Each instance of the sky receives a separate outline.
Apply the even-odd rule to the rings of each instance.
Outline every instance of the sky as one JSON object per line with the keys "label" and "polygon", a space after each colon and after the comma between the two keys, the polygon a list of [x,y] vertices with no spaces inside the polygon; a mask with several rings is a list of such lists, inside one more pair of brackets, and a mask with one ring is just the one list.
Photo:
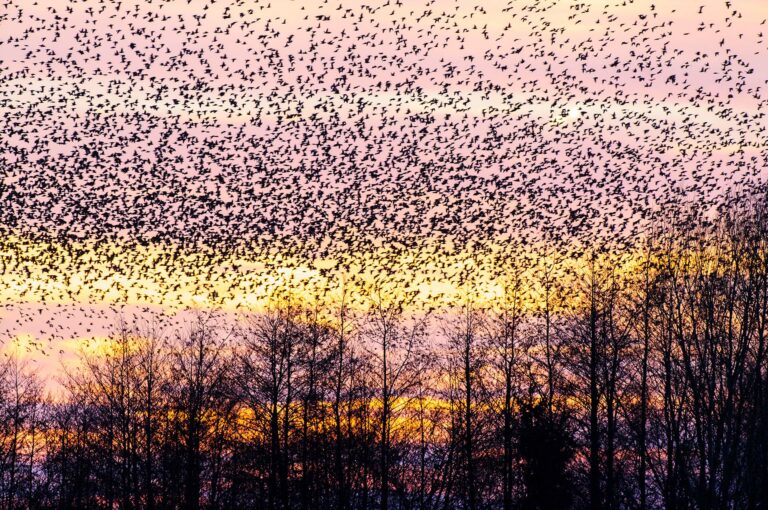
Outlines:
{"label": "sky", "polygon": [[0,340],[6,349],[19,348],[47,371],[90,339],[108,336],[119,313],[146,315],[145,309],[170,317],[189,307],[257,310],[278,287],[339,290],[343,282],[357,281],[362,289],[382,282],[416,291],[422,302],[445,307],[465,294],[469,274],[479,295],[496,296],[505,269],[534,253],[578,259],[593,246],[631,246],[681,201],[697,213],[708,214],[723,197],[748,191],[766,181],[767,6],[763,0],[674,2],[616,0],[302,2],[289,0],[9,1],[0,6]]}

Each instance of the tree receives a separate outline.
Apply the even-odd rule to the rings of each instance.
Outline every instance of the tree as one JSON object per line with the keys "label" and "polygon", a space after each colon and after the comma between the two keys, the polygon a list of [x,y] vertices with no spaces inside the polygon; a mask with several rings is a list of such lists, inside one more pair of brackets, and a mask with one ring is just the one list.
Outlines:
{"label": "tree", "polygon": [[426,324],[424,318],[404,317],[404,309],[412,298],[409,294],[387,296],[383,291],[379,290],[371,296],[365,327],[365,336],[369,343],[371,362],[378,376],[376,383],[376,396],[381,409],[378,413],[378,455],[379,501],[381,510],[388,510],[391,488],[393,432],[393,423],[408,401],[409,393],[418,380],[417,376],[423,359],[421,351]]}
{"label": "tree", "polygon": [[521,507],[526,510],[556,510],[569,508],[572,502],[573,486],[568,474],[569,466],[574,454],[573,444],[567,429],[565,415],[550,412],[546,405],[525,403],[522,407],[519,435],[519,458],[522,466],[524,490]]}
{"label": "tree", "polygon": [[[172,443],[166,452],[165,467],[170,476],[167,482],[172,487],[177,484],[182,488],[181,493],[168,495],[170,501],[192,510],[200,508],[202,496],[212,497],[217,494],[217,487],[210,484],[214,481],[210,475],[218,457],[224,454],[220,448],[222,444],[217,436],[222,422],[232,422],[231,412],[233,407],[228,393],[230,377],[230,367],[227,361],[229,334],[224,334],[214,313],[199,313],[192,320],[187,331],[179,334],[174,348],[170,354],[170,371],[169,392],[171,414],[169,421]],[[174,474],[178,467],[182,468],[181,477],[177,478]],[[217,501],[208,501],[215,507]]]}

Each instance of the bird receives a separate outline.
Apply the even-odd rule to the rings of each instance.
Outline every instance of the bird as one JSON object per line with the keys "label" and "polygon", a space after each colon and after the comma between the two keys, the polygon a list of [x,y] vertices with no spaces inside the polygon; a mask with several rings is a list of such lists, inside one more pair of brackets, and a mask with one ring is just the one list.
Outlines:
{"label": "bird", "polygon": [[71,0],[47,8],[6,0],[0,52],[5,66],[0,81],[1,174],[0,179],[3,284],[21,314],[5,327],[9,336],[40,320],[21,305],[28,301],[65,302],[78,331],[101,332],[110,319],[91,313],[101,305],[192,306],[192,298],[215,307],[241,303],[281,278],[287,266],[305,268],[319,283],[330,260],[334,270],[355,275],[371,271],[380,280],[410,279],[408,285],[460,279],[452,266],[460,257],[487,255],[491,272],[500,272],[506,261],[541,246],[578,259],[588,246],[630,246],[654,225],[693,205],[702,212],[716,210],[730,188],[761,190],[767,177],[759,149],[766,144],[766,76],[759,57],[761,17],[731,15],[732,2],[725,2],[729,21],[715,20],[723,3],[700,4],[697,18],[649,1],[569,8],[564,18],[542,3],[497,5],[462,2],[448,9],[430,2],[392,2],[384,8],[345,1],[327,8],[309,4],[285,13],[264,1],[207,0],[191,12],[183,2],[94,5]]}

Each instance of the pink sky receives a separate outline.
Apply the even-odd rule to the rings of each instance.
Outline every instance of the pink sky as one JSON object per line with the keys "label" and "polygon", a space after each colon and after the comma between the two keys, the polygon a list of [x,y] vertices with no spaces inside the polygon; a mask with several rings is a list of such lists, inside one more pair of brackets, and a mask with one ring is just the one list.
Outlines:
{"label": "pink sky", "polygon": [[[612,224],[631,238],[643,232],[638,211],[664,209],[669,198],[682,195],[704,208],[723,194],[768,178],[766,135],[766,39],[768,8],[763,0],[679,2],[609,0],[476,2],[443,1],[309,2],[291,1],[12,1],[0,5],[0,232],[4,232],[1,323],[5,341],[25,334],[37,339],[52,338],[49,321],[62,321],[65,338],[107,335],[110,319],[92,318],[91,307],[110,311],[119,299],[98,286],[157,284],[152,264],[109,255],[134,239],[153,240],[163,246],[206,244],[210,250],[238,248],[221,258],[259,262],[295,254],[312,268],[314,258],[355,261],[359,268],[384,267],[370,262],[385,249],[402,245],[415,252],[437,246],[436,253],[502,248],[504,254],[550,239],[569,246],[587,242]],[[183,288],[209,293],[222,262],[213,257],[192,265]],[[29,246],[48,246],[48,237],[81,239],[86,251],[50,255]],[[424,271],[417,285],[450,285],[455,272],[447,262]],[[69,297],[55,306],[43,302],[40,289],[63,289]],[[179,267],[158,254],[157,267]],[[589,217],[579,225],[572,212]],[[245,295],[253,291],[246,285],[235,289]]]}

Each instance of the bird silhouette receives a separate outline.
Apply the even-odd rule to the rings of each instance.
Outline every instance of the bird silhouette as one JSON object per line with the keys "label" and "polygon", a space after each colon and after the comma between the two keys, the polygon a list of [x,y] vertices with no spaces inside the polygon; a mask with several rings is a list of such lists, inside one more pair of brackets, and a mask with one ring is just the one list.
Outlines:
{"label": "bird silhouette", "polygon": [[[629,246],[675,208],[707,215],[731,193],[765,184],[766,113],[763,18],[749,7],[718,1],[688,6],[637,1],[603,5],[552,0],[475,3],[400,2],[291,4],[226,0],[150,2],[28,2],[6,0],[0,8],[0,105],[1,143],[0,220],[4,294],[13,302],[150,303],[160,306],[201,296],[210,302],[237,301],[257,286],[254,272],[238,261],[259,261],[265,274],[291,264],[314,267],[317,261],[334,260],[334,270],[382,272],[385,278],[453,279],[454,254],[487,254],[492,266],[541,246],[578,258],[588,246]],[[38,319],[27,315],[16,320],[31,324]]]}

